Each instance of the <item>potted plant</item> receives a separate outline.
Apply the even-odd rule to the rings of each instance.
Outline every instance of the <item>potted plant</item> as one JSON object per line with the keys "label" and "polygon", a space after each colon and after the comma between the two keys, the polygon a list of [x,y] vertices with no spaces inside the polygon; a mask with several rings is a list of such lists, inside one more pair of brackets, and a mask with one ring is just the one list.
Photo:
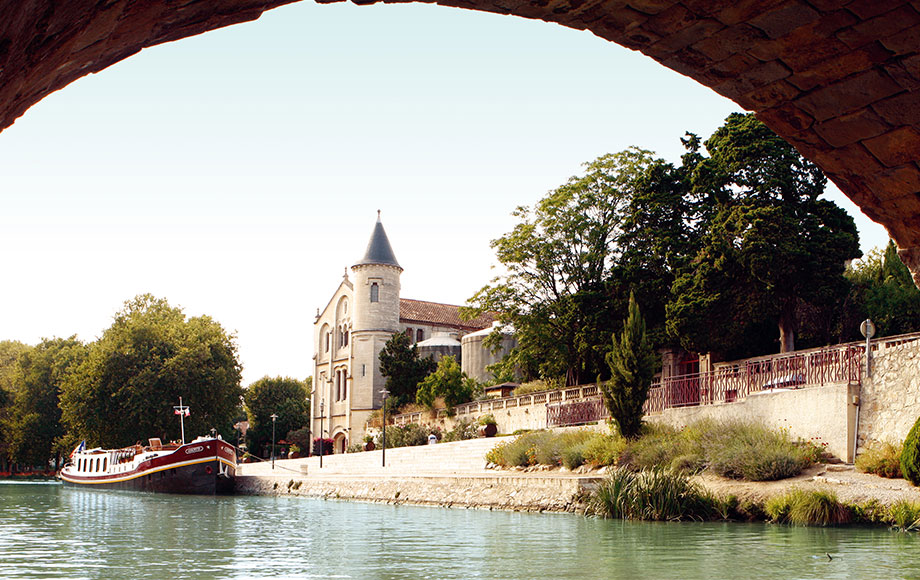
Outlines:
{"label": "potted plant", "polygon": [[291,444],[289,448],[288,458],[292,459],[301,458],[301,450],[299,446],[295,444]]}
{"label": "potted plant", "polygon": [[375,450],[375,444],[372,436],[368,435],[365,435],[363,441],[364,439],[364,451],[371,451]]}
{"label": "potted plant", "polygon": [[494,437],[497,433],[497,422],[492,414],[487,414],[480,417],[478,421],[480,426],[479,429],[480,436],[485,437]]}

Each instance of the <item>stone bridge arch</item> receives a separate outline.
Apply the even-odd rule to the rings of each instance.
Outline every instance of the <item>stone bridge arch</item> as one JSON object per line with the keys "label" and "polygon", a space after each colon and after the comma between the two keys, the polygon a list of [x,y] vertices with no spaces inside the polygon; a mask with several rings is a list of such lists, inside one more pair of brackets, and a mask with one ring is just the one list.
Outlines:
{"label": "stone bridge arch", "polygon": [[[692,78],[752,112],[821,168],[869,217],[885,226],[900,248],[901,256],[920,284],[920,56],[920,0],[434,0],[436,4],[537,19],[583,30],[647,55],[663,65]],[[33,104],[80,77],[97,72],[147,47],[258,18],[262,12],[297,0],[66,0],[0,0],[0,130],[9,126]]]}

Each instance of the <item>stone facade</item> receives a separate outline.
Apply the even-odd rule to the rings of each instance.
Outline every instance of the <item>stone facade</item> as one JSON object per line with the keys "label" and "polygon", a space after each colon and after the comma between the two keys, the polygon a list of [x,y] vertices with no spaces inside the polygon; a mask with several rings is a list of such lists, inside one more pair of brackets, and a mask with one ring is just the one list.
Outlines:
{"label": "stone facade", "polygon": [[312,417],[311,430],[316,438],[321,433],[334,440],[335,453],[344,452],[350,442],[362,440],[370,414],[382,406],[385,378],[380,371],[378,354],[395,332],[405,332],[413,343],[422,342],[436,333],[461,338],[464,334],[489,326],[493,320],[487,316],[471,321],[461,321],[457,306],[400,298],[400,276],[403,270],[396,260],[379,216],[363,259],[351,267],[353,281],[347,272],[324,309],[318,312],[314,324],[314,389],[311,400]]}
{"label": "stone facade", "polygon": [[915,339],[909,342],[901,342],[897,340],[881,341],[874,344],[870,377],[864,378],[860,395],[861,401],[859,419],[859,446],[863,447],[872,442],[889,441],[895,443],[902,442],[920,415],[920,340]]}

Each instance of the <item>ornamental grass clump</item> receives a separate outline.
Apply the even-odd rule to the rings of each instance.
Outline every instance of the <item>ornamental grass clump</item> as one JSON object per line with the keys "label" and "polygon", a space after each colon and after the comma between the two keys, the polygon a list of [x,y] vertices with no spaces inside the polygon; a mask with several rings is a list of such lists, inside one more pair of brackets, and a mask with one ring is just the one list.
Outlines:
{"label": "ornamental grass clump", "polygon": [[783,495],[770,498],[766,503],[765,510],[768,517],[774,522],[805,526],[817,526],[836,525],[851,522],[853,515],[849,507],[839,502],[835,494],[827,491],[807,491],[796,489]]}
{"label": "ornamental grass clump", "polygon": [[784,432],[774,431],[761,424],[751,423],[730,422],[721,425],[703,434],[702,438],[706,453],[707,465],[710,470],[723,477],[753,481],[768,481],[788,478],[797,475],[806,467],[812,464],[817,456],[817,449],[812,443],[792,441]]}
{"label": "ornamental grass clump", "polygon": [[859,471],[873,474],[888,478],[902,478],[901,464],[902,446],[887,441],[885,442],[874,442],[864,449],[856,459],[855,464]]}
{"label": "ornamental grass clump", "polygon": [[670,470],[658,468],[637,472],[624,468],[618,468],[608,475],[588,502],[588,513],[603,517],[654,521],[709,520],[719,515],[719,502],[714,496],[693,482],[684,474]]}
{"label": "ornamental grass clump", "polygon": [[489,462],[506,467],[522,467],[535,465],[564,466],[569,469],[574,469],[586,463],[596,467],[615,463],[623,444],[619,438],[588,430],[578,430],[559,433],[548,431],[534,431],[523,433],[510,441],[499,444],[488,453],[486,458]]}

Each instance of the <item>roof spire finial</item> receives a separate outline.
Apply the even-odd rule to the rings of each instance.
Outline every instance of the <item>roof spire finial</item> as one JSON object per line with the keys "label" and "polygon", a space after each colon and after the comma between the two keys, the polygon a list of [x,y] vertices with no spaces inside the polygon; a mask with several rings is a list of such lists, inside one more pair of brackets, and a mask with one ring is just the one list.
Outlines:
{"label": "roof spire finial", "polygon": [[379,208],[377,211],[378,215],[378,220],[376,221],[380,222],[381,220],[381,211]]}

